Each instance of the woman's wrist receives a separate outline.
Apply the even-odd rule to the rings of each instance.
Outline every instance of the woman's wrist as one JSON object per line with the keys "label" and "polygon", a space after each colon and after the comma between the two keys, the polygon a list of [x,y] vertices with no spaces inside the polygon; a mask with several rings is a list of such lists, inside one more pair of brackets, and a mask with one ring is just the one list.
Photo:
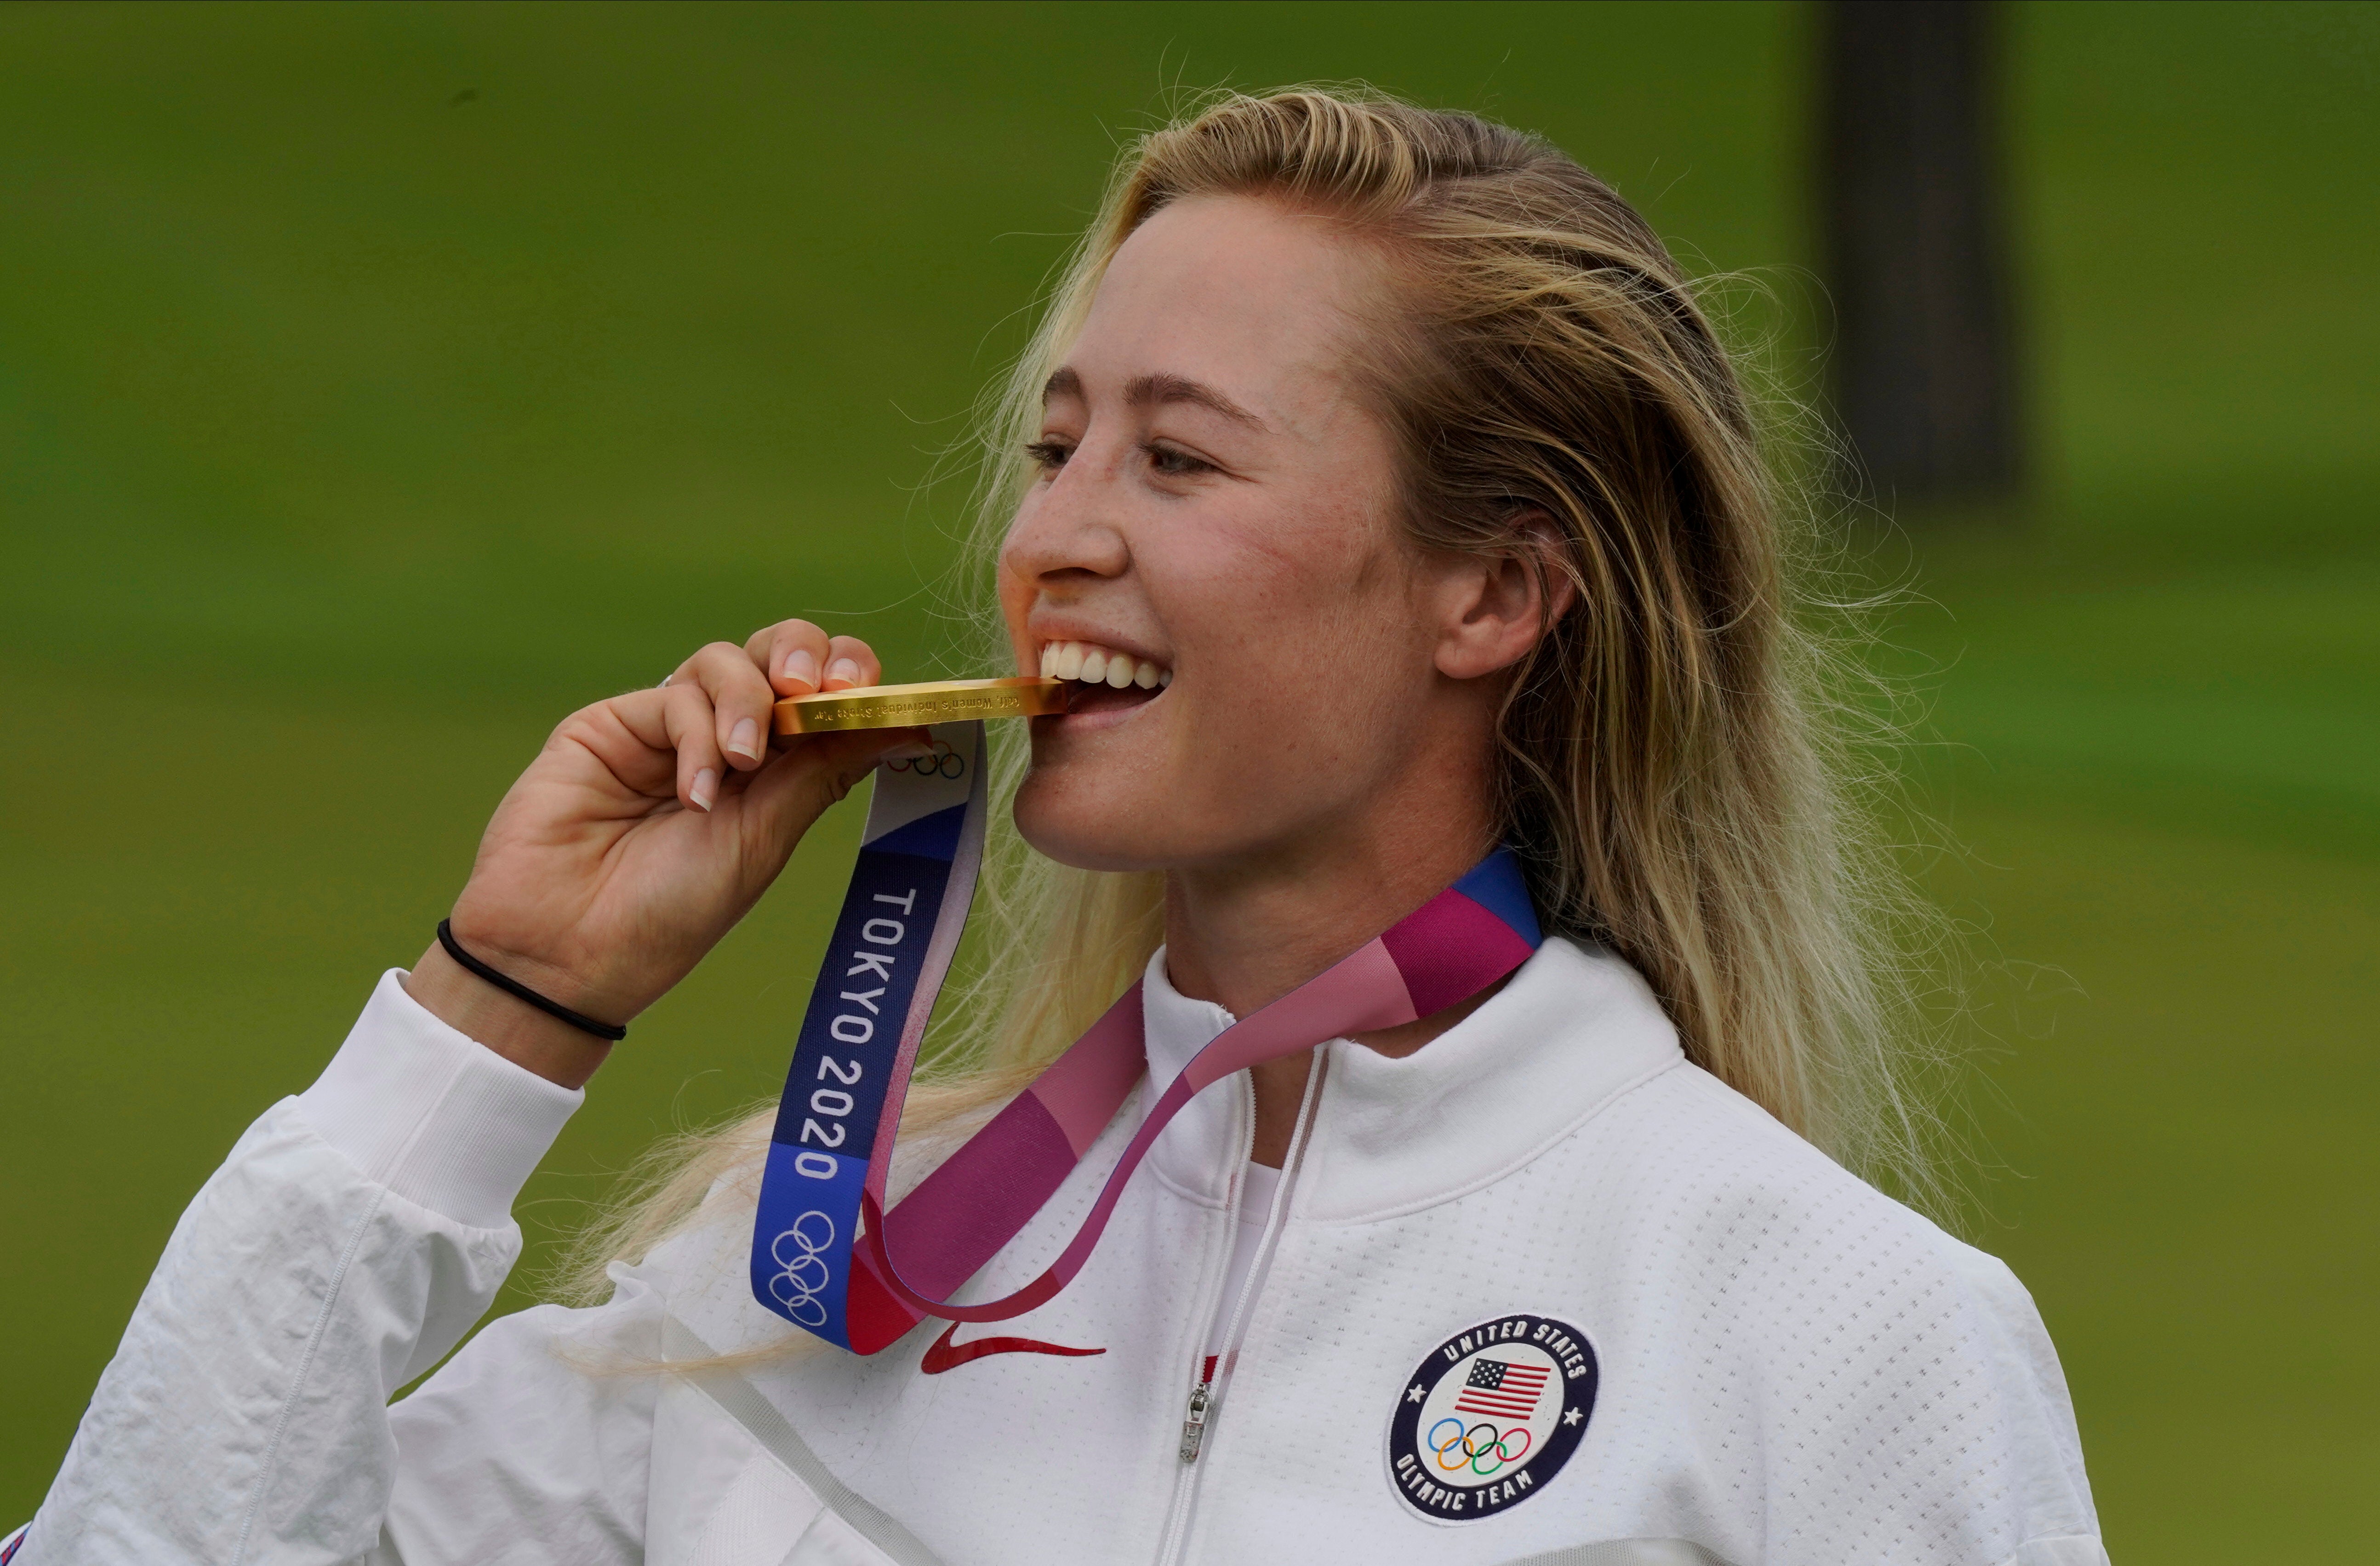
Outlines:
{"label": "woman's wrist", "polygon": [[460,965],[434,941],[403,982],[409,997],[443,1023],[509,1061],[565,1088],[581,1087],[608,1057],[613,1045],[555,1018],[492,986]]}

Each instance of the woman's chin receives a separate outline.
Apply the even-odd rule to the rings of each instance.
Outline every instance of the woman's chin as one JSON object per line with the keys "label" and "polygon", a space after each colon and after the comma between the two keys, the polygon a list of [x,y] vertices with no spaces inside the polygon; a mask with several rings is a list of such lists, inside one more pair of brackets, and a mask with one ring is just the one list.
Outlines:
{"label": "woman's chin", "polygon": [[1074,868],[1106,871],[1141,871],[1162,868],[1172,858],[1164,852],[1173,822],[1158,819],[1153,810],[1117,805],[1114,795],[1095,788],[1072,786],[1080,780],[1051,777],[1038,766],[1018,789],[1014,816],[1019,833],[1037,853]]}

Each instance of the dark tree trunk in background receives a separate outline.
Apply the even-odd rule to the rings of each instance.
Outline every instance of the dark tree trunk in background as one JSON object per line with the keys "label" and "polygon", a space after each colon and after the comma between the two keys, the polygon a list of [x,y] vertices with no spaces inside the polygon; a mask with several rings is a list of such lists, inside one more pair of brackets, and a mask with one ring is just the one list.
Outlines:
{"label": "dark tree trunk in background", "polygon": [[1831,361],[1834,407],[1871,494],[1885,504],[1986,500],[2012,494],[2022,471],[2001,206],[1995,6],[1986,0],[1830,0],[1821,8],[1823,266],[1838,319]]}

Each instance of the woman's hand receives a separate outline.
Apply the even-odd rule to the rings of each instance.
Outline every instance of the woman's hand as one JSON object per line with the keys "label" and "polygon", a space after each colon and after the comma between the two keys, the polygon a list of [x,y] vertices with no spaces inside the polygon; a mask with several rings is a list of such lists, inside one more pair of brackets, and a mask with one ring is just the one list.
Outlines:
{"label": "woman's hand", "polygon": [[[661,688],[629,693],[586,708],[563,722],[495,811],[450,922],[464,951],[558,1003],[604,1022],[625,1024],[688,973],[773,881],[810,824],[891,752],[923,743],[922,729],[871,730],[771,740],[771,708],[779,698],[878,683],[880,666],[867,644],[795,619],[758,633],[743,647],[713,642],[687,659]],[[409,994],[452,1026],[549,1079],[576,1087],[601,1062],[610,1046],[486,984],[432,943],[407,982]]]}

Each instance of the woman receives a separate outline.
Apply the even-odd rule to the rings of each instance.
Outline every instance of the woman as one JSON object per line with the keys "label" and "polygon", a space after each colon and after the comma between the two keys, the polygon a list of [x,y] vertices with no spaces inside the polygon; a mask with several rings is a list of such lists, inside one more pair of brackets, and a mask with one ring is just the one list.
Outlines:
{"label": "woman", "polygon": [[[1299,91],[1226,101],[1134,150],[1009,400],[1018,484],[997,498],[999,602],[1011,654],[1080,687],[1070,712],[1034,720],[1013,820],[1030,847],[993,904],[1008,942],[966,1005],[978,1064],[913,1102],[901,1187],[921,1176],[1139,977],[1149,1075],[1047,1206],[969,1286],[970,1300],[1017,1289],[1070,1237],[1159,1085],[1227,1026],[1367,943],[1509,844],[1546,939],[1510,978],[1416,1020],[1270,1060],[1201,1095],[1163,1133],[1074,1285],[1001,1328],[929,1323],[866,1358],[789,1334],[744,1273],[767,1116],[723,1135],[614,1230],[608,1299],[501,1318],[403,1402],[385,1400],[467,1333],[518,1251],[508,1206],[611,1046],[484,980],[437,946],[382,985],[321,1082],[261,1119],[184,1219],[22,1550],[24,1562],[1593,1561],[2074,1566],[2105,1560],[2057,1359],[2016,1280],[1845,1171],[1875,1169],[1925,1188],[1887,1041],[1896,1011],[1874,865],[1829,775],[1817,646],[1800,627],[1748,401],[1671,258],[1616,194],[1546,143],[1467,116]],[[594,1024],[626,1021],[683,977],[772,880],[814,817],[884,758],[918,754],[917,730],[764,744],[777,697],[878,680],[868,648],[791,621],[566,720],[498,810],[451,923],[472,958]]]}

